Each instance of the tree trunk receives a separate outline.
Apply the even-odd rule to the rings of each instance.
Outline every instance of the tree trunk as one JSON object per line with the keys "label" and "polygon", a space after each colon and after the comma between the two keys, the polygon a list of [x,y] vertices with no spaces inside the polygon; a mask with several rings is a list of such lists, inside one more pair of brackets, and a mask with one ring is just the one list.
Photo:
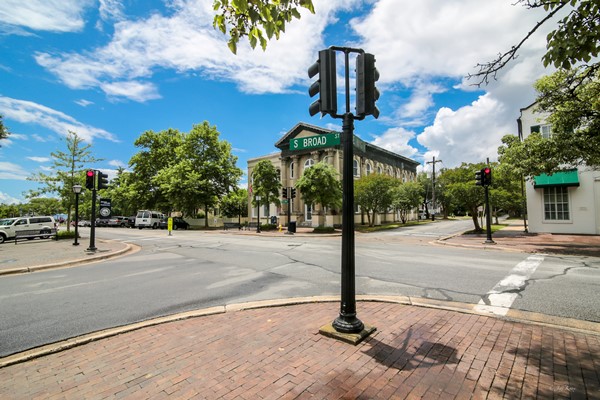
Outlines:
{"label": "tree trunk", "polygon": [[475,231],[477,232],[481,232],[483,231],[479,224],[478,217],[478,212],[477,207],[471,209],[472,219],[474,223]]}
{"label": "tree trunk", "polygon": [[208,223],[208,206],[206,205],[204,206],[205,220],[205,228],[209,229],[208,228],[209,226]]}

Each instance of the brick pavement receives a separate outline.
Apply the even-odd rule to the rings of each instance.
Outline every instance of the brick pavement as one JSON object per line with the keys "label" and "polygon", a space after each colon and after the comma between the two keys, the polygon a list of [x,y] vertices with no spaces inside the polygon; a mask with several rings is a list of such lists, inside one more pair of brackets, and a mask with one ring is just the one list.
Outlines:
{"label": "brick pavement", "polygon": [[158,325],[104,339],[47,356],[0,369],[0,399],[162,398],[233,399],[410,399],[582,398],[600,399],[600,336],[545,326],[519,323],[491,317],[445,310],[382,302],[359,302],[357,307],[360,319],[377,327],[377,332],[356,347],[318,334],[319,327],[331,321],[337,315],[338,303],[317,303],[229,312]]}

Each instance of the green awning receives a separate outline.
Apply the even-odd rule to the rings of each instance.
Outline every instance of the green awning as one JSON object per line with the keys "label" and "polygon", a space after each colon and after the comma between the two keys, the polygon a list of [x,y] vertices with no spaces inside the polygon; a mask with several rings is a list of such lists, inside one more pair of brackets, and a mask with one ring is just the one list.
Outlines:
{"label": "green awning", "polygon": [[571,170],[565,171],[557,172],[551,175],[543,174],[534,177],[534,188],[553,187],[564,187],[579,186],[578,174],[578,170]]}

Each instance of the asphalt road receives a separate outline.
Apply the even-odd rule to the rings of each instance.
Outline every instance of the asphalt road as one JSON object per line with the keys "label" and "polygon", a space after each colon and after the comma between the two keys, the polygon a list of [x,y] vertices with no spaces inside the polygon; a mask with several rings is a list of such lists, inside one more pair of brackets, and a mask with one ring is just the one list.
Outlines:
{"label": "asphalt road", "polygon": [[[0,356],[94,331],[188,310],[247,301],[306,296],[340,294],[341,237],[245,236],[179,230],[169,237],[167,231],[116,229],[98,229],[97,236],[139,244],[143,249],[136,254],[84,266],[0,278]],[[389,233],[383,235],[356,235],[356,293],[412,296],[474,304],[495,305],[559,316],[600,322],[600,259],[591,257],[565,257],[543,256],[533,259],[527,254],[430,245],[431,231],[405,235]]]}

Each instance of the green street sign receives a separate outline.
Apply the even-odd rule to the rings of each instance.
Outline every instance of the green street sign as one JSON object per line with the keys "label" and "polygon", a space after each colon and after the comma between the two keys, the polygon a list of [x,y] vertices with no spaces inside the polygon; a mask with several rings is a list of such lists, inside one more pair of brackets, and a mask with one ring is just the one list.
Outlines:
{"label": "green street sign", "polygon": [[313,136],[308,137],[296,138],[290,140],[290,150],[298,150],[315,148],[324,147],[332,147],[340,144],[340,133],[333,133],[331,134],[324,134]]}
{"label": "green street sign", "polygon": [[288,200],[286,199],[284,199],[280,202],[283,204],[288,204]]}

